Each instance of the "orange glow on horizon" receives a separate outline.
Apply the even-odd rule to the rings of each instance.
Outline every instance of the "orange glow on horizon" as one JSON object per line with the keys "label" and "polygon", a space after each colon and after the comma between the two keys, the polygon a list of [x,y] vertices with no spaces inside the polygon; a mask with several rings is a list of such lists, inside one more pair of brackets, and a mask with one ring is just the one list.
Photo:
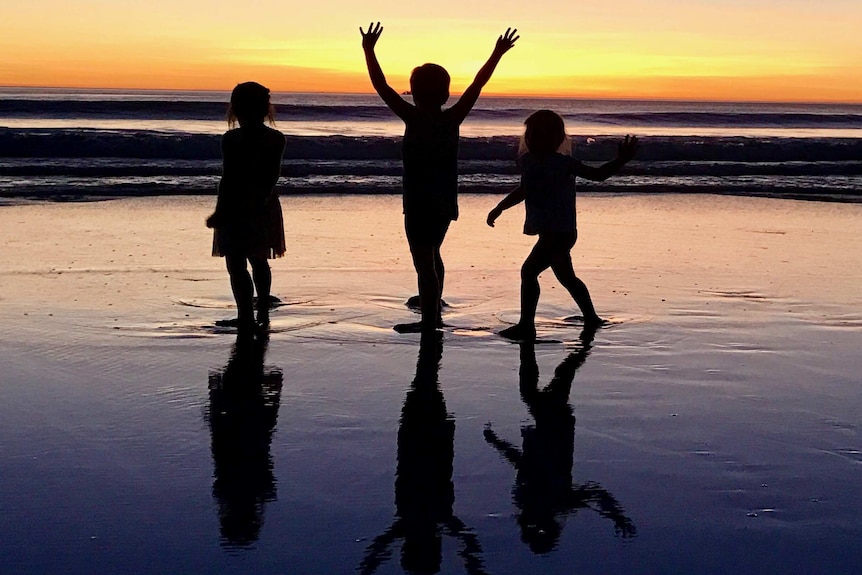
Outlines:
{"label": "orange glow on horizon", "polygon": [[[493,95],[633,99],[816,102],[862,103],[862,36],[856,31],[862,20],[862,6],[842,0],[823,0],[817,5],[786,5],[778,0],[751,0],[744,4],[697,3],[682,5],[676,0],[619,0],[612,10],[554,0],[536,0],[529,6],[507,6],[504,22],[496,2],[481,0],[469,3],[441,0],[439,14],[458,14],[458,18],[430,17],[421,5],[404,4],[379,15],[386,25],[377,52],[390,84],[398,91],[406,90],[409,70],[425,61],[438,62],[452,73],[452,93],[462,92],[489,54],[497,35],[512,22],[519,22],[522,38],[500,65],[483,93]],[[93,3],[82,0],[32,0],[0,8],[0,85],[38,87],[203,90],[228,90],[238,82],[253,78],[280,92],[370,93],[357,27],[369,24],[363,8],[342,0],[325,4],[287,7],[275,0],[256,0],[253,13],[237,14],[233,4],[217,0],[151,0],[146,4],[100,3],[96,12]]]}
{"label": "orange glow on horizon", "polygon": [[[678,100],[707,101],[833,103],[862,104],[862,82],[855,85],[833,81],[830,77],[803,76],[781,77],[644,77],[632,79],[610,79],[603,77],[536,78],[522,79],[494,78],[482,93],[489,97],[532,97],[635,100]],[[296,93],[374,94],[369,81],[365,74],[308,69],[249,66],[227,74],[220,68],[204,69],[200,67],[178,68],[174,74],[166,75],[161,71],[142,67],[133,71],[108,71],[83,77],[74,71],[52,74],[49,82],[38,76],[23,74],[3,83],[7,87],[38,88],[171,90],[200,90],[229,91],[237,83],[253,79],[266,85],[275,92]],[[389,82],[400,92],[408,87],[408,76],[389,76]],[[453,78],[452,93],[457,96],[468,85],[470,80]]]}

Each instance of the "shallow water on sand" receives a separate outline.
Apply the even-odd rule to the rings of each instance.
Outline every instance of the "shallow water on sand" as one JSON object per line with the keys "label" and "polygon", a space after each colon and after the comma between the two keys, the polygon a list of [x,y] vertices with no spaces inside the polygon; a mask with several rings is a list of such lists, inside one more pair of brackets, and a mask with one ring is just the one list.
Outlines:
{"label": "shallow water on sand", "polygon": [[538,346],[509,343],[493,333],[517,320],[518,268],[532,241],[518,233],[523,212],[508,211],[491,230],[482,221],[495,199],[468,196],[445,244],[447,323],[441,342],[396,334],[390,327],[413,316],[403,303],[415,289],[396,197],[286,197],[289,256],[274,263],[275,293],[288,304],[274,310],[269,342],[242,341],[213,323],[233,313],[222,261],[208,257],[209,235],[202,225],[213,198],[151,198],[82,204],[36,204],[0,207],[0,313],[6,328],[0,335],[0,531],[3,573],[180,572],[219,573],[395,573],[399,572],[546,573],[853,573],[862,569],[862,415],[860,387],[862,206],[723,197],[580,196],[580,237],[572,259],[610,325],[590,337],[551,274],[543,274]]}

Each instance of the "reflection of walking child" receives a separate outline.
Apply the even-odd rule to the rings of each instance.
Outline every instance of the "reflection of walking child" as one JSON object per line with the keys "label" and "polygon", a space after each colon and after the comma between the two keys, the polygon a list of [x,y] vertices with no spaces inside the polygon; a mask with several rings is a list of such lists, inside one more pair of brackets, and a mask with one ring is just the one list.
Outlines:
{"label": "reflection of walking child", "polygon": [[472,108],[501,58],[514,44],[518,37],[515,30],[508,30],[498,40],[490,58],[477,74],[473,82],[454,105],[446,110],[442,108],[449,97],[450,75],[438,64],[425,64],[414,69],[409,80],[414,104],[409,103],[388,85],[374,51],[375,45],[383,30],[378,23],[370,25],[367,33],[360,28],[369,74],[374,88],[386,104],[405,124],[403,143],[403,203],[406,233],[418,279],[422,322],[396,325],[395,329],[400,332],[432,331],[442,326],[440,303],[445,269],[439,251],[451,221],[458,218],[457,193],[457,166],[459,127]]}
{"label": "reflection of walking child", "polygon": [[535,422],[521,427],[522,449],[498,436],[489,423],[484,431],[484,437],[516,470],[515,484],[512,490],[512,499],[517,508],[516,518],[521,531],[521,539],[535,554],[546,554],[557,547],[566,518],[582,509],[591,509],[612,522],[616,533],[626,537],[633,537],[637,534],[634,524],[611,493],[595,482],[573,484],[575,417],[569,398],[574,377],[590,353],[595,333],[595,328],[585,327],[580,336],[580,344],[558,366],[550,383],[543,389],[539,389],[539,375],[534,342],[521,341],[520,388],[521,398]]}
{"label": "reflection of walking child", "polygon": [[[213,251],[213,256],[224,256],[238,310],[238,317],[234,320],[221,321],[218,325],[227,325],[247,329],[254,326],[254,288],[257,290],[258,322],[267,323],[270,302],[271,272],[267,259],[282,256],[285,252],[285,244],[282,214],[275,187],[280,175],[285,139],[282,133],[265,125],[265,121],[274,122],[269,90],[256,82],[246,82],[236,86],[232,93],[228,120],[232,128],[237,122],[240,127],[229,130],[222,139],[223,173],[218,190],[218,198],[215,211],[207,220],[207,226],[215,229]],[[247,269],[247,263],[252,265],[253,283]]]}
{"label": "reflection of walking child", "polygon": [[538,276],[549,267],[582,310],[585,326],[598,326],[604,322],[595,311],[587,286],[574,274],[570,252],[577,238],[574,177],[581,177],[594,181],[603,181],[620,170],[633,156],[637,148],[637,138],[627,136],[619,145],[617,158],[597,168],[587,166],[567,154],[560,153],[568,144],[563,119],[557,114],[548,110],[540,110],[527,117],[520,158],[521,184],[488,213],[487,222],[491,227],[504,210],[525,201],[526,211],[525,234],[538,236],[537,242],[521,268],[521,315],[519,323],[500,332],[505,337],[528,340],[536,338],[535,315],[540,293]]}

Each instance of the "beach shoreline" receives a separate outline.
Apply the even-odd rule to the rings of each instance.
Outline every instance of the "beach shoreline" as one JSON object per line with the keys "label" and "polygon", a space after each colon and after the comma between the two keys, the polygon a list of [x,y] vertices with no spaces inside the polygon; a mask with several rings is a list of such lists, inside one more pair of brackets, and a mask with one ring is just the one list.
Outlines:
{"label": "beach shoreline", "polygon": [[[634,185],[603,183],[599,185],[586,185],[579,192],[579,196],[691,196],[732,196],[789,201],[803,201],[858,204],[862,202],[862,195],[839,188],[821,187],[815,190],[777,191],[755,190],[745,187],[726,186],[719,192],[712,186],[689,186],[685,189],[675,190],[664,184]],[[121,201],[125,199],[157,198],[214,196],[218,193],[210,186],[199,188],[186,186],[145,185],[132,187],[116,186],[110,189],[95,188],[84,193],[59,193],[52,187],[43,191],[31,190],[27,192],[0,190],[0,205],[16,205],[30,203],[66,203],[104,201]],[[316,185],[282,188],[279,194],[281,198],[302,197],[321,197],[344,198],[368,196],[386,196],[401,197],[401,189],[396,183],[388,186],[352,184],[344,185],[335,183],[331,185]],[[518,182],[514,181],[507,185],[461,185],[458,190],[461,195],[501,196],[510,192]]]}
{"label": "beach shoreline", "polygon": [[[558,99],[553,101],[531,98],[481,98],[461,128],[459,143],[459,179],[463,193],[497,193],[518,184],[517,151],[524,119],[534,110],[549,106],[564,117],[575,157],[587,163],[602,163],[614,157],[618,141],[626,134],[637,135],[642,144],[636,159],[602,189],[583,185],[581,189],[644,193],[739,193],[753,196],[855,201],[862,196],[862,109],[859,105],[628,101]],[[229,127],[222,117],[228,94],[165,92],[143,97],[133,91],[112,93],[42,92],[0,92],[0,197],[82,198],[88,196],[194,195],[215,193],[221,171],[220,138]],[[401,182],[401,140],[405,127],[375,95],[276,94],[277,119],[275,127],[287,136],[283,167],[283,195],[333,193],[399,193]]]}

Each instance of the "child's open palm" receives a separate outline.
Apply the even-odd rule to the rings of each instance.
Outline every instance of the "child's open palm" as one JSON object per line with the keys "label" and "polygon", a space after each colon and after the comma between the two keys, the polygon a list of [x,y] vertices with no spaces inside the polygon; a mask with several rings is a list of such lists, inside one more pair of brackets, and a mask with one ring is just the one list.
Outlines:
{"label": "child's open palm", "polygon": [[516,41],[521,37],[517,35],[517,29],[507,28],[507,31],[502,35],[498,37],[494,52],[500,55],[504,54],[514,46]]}
{"label": "child's open palm", "polygon": [[359,28],[362,38],[362,46],[364,50],[373,50],[383,30],[383,28],[379,22],[375,23],[369,23],[368,32],[363,31],[362,27]]}
{"label": "child's open palm", "polygon": [[620,142],[618,146],[618,157],[626,162],[630,161],[636,153],[639,147],[638,138],[635,136],[626,135],[623,141]]}

